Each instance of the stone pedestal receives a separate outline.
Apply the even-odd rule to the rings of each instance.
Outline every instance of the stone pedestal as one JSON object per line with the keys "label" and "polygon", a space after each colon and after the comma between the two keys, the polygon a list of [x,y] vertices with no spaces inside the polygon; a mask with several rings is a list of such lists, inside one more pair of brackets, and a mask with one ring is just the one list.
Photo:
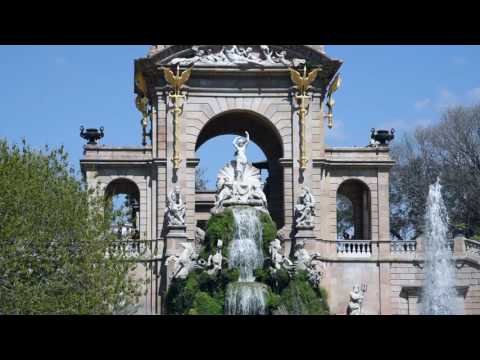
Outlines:
{"label": "stone pedestal", "polygon": [[166,236],[166,256],[174,255],[178,255],[179,251],[181,251],[181,248],[180,244],[187,241],[186,226],[184,225],[172,225],[168,227],[168,232]]}
{"label": "stone pedestal", "polygon": [[314,227],[312,226],[297,226],[296,228],[296,232],[294,237],[295,241],[295,244],[300,243],[298,242],[303,241],[305,245],[305,249],[309,251],[315,251],[316,249],[316,238],[314,232]]}

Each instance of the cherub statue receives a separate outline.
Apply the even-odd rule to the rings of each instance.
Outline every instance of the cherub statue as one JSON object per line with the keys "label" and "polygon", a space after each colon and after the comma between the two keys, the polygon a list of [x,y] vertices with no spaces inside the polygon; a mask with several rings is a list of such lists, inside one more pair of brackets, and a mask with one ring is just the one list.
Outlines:
{"label": "cherub statue", "polygon": [[235,180],[243,181],[243,175],[248,162],[246,155],[246,149],[249,142],[250,142],[249,133],[245,130],[246,137],[239,136],[234,139],[233,144],[236,150],[235,153],[235,162],[236,166],[235,171]]}
{"label": "cherub statue", "polygon": [[300,241],[295,244],[294,261],[296,271],[301,270],[306,270],[309,268],[311,260],[310,254],[308,252],[304,247],[305,245],[303,241]]}
{"label": "cherub statue", "polygon": [[195,267],[197,259],[198,259],[198,255],[195,251],[192,243],[180,243],[184,249],[180,256],[175,255],[171,256],[167,259],[167,263],[174,262],[173,270],[171,274],[171,278],[178,278],[182,279],[186,278],[191,270]]}
{"label": "cherub statue", "polygon": [[283,267],[282,266],[288,270],[292,267],[292,263],[287,257],[282,254],[281,253],[281,247],[282,249],[281,243],[279,239],[275,239],[269,243],[269,252],[271,261],[273,266],[269,269],[273,272],[277,272],[276,271],[281,269]]}
{"label": "cherub statue", "polygon": [[365,289],[365,291],[364,291],[360,292],[360,288],[358,285],[354,285],[356,286],[353,286],[353,291],[350,292],[350,300],[348,305],[347,314],[350,315],[361,315],[361,307],[363,302],[364,296],[366,289],[366,284],[361,287]]}
{"label": "cherub statue", "polygon": [[177,185],[174,190],[169,194],[168,199],[167,209],[166,207],[165,212],[167,215],[167,222],[168,226],[181,226],[185,225],[185,221],[186,209],[185,204],[180,193],[180,189]]}
{"label": "cherub statue", "polygon": [[192,49],[193,50],[195,54],[193,57],[189,58],[176,58],[171,61],[170,64],[171,65],[189,66],[194,64],[200,60],[201,60],[204,55],[206,55],[206,54],[205,50],[201,49],[197,46],[193,46]]}
{"label": "cherub statue", "polygon": [[228,178],[220,176],[217,180],[217,191],[215,204],[215,208],[217,208],[221,207],[224,201],[230,199],[233,195],[233,184]]}
{"label": "cherub statue", "polygon": [[274,63],[273,58],[272,60],[272,55],[273,51],[270,51],[268,45],[260,45],[261,51],[265,58],[265,62],[272,64]]}
{"label": "cherub statue", "polygon": [[316,252],[311,255],[305,248],[305,245],[303,241],[299,241],[295,246],[294,261],[294,265],[295,271],[307,271],[309,280],[314,287],[319,287],[323,274],[323,269],[317,267],[318,264],[313,262],[315,260],[320,260],[320,253]]}
{"label": "cherub statue", "polygon": [[302,192],[299,198],[299,200],[295,207],[295,218],[297,227],[302,226],[313,226],[313,216],[315,216],[315,201],[307,186],[303,186]]}
{"label": "cherub statue", "polygon": [[292,66],[292,62],[286,59],[287,52],[285,50],[281,50],[283,51],[277,52],[275,53],[277,57],[275,60],[275,61],[283,64],[284,65],[289,67]]}
{"label": "cherub statue", "polygon": [[217,242],[217,249],[215,254],[208,257],[207,263],[207,267],[212,267],[206,272],[211,275],[216,274],[222,270],[222,266],[224,258],[222,254],[222,246],[223,242],[220,238]]}
{"label": "cherub statue", "polygon": [[251,190],[251,195],[250,193],[251,198],[261,200],[264,207],[266,208],[268,207],[266,195],[264,193],[258,186],[252,185]]}

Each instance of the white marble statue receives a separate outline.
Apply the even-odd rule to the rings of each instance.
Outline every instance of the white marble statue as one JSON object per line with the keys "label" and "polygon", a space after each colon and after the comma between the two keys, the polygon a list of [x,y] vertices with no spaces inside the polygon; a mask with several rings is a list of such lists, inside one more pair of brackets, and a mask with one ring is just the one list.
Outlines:
{"label": "white marble statue", "polygon": [[207,267],[210,268],[207,272],[208,274],[212,275],[216,274],[222,270],[223,261],[225,260],[222,254],[222,249],[223,241],[219,239],[217,242],[217,246],[216,253],[212,255],[210,255],[207,261]]}
{"label": "white marble statue", "polygon": [[167,222],[168,226],[185,226],[185,221],[186,209],[185,204],[180,193],[180,189],[177,185],[174,190],[169,194],[167,201],[167,206],[165,212],[167,215]]}
{"label": "white marble statue", "polygon": [[219,176],[217,179],[217,191],[215,205],[216,207],[220,207],[222,206],[224,201],[232,198],[233,194],[233,181],[228,177]]}
{"label": "white marble statue", "polygon": [[211,212],[216,213],[226,206],[233,205],[249,205],[254,206],[261,210],[267,210],[267,199],[263,191],[263,185],[261,179],[260,170],[252,166],[248,161],[246,154],[246,149],[250,140],[248,132],[245,132],[246,137],[236,137],[233,142],[235,150],[235,159],[224,166],[219,172],[217,179],[217,191],[215,201],[215,205]]}
{"label": "white marble statue", "polygon": [[310,265],[311,259],[310,255],[304,246],[305,246],[303,241],[300,241],[295,244],[294,261],[294,263],[296,271],[300,271],[308,269]]}
{"label": "white marble statue", "polygon": [[205,231],[202,229],[198,227],[196,227],[195,230],[195,245],[198,249],[204,243],[205,237]]}
{"label": "white marble statue", "polygon": [[176,58],[171,61],[170,64],[171,65],[190,66],[194,64],[200,60],[203,56],[207,56],[207,54],[205,50],[200,49],[196,46],[193,46],[192,49],[193,50],[195,54],[193,57],[189,58]]}
{"label": "white marble statue", "polygon": [[254,185],[251,186],[251,198],[256,200],[260,200],[265,208],[269,207],[268,206],[267,199],[265,194],[261,188],[254,184]]}
{"label": "white marble statue", "polygon": [[236,150],[235,153],[235,162],[236,166],[235,171],[235,180],[239,181],[243,181],[243,177],[248,161],[246,155],[246,149],[250,141],[249,135],[247,131],[245,131],[246,137],[237,136],[233,141],[233,144]]}
{"label": "white marble statue", "polygon": [[294,259],[294,263],[293,261],[295,271],[307,271],[309,280],[314,287],[319,287],[322,278],[324,273],[324,268],[323,263],[315,261],[320,259],[320,253],[316,252],[311,255],[305,248],[305,245],[303,241],[299,241],[295,246]]}
{"label": "white marble statue", "polygon": [[188,276],[189,272],[195,268],[198,257],[198,255],[195,250],[193,244],[186,242],[181,244],[184,249],[179,256],[174,255],[170,256],[167,260],[167,265],[172,262],[174,263],[170,278],[177,278],[184,279]]}
{"label": "white marble statue", "polygon": [[275,239],[269,243],[269,253],[271,261],[273,266],[269,268],[272,272],[276,272],[276,271],[281,269],[282,267],[288,270],[290,270],[293,264],[286,256],[281,253],[282,248],[281,243],[279,239]]}
{"label": "white marble statue", "polygon": [[263,67],[264,66],[292,66],[297,67],[305,63],[304,59],[293,58],[292,60],[287,60],[287,51],[283,50],[279,53],[272,51],[269,45],[265,45],[255,46],[255,48],[238,45],[223,45],[221,49],[215,52],[211,47],[205,45],[201,47],[195,46],[191,47],[194,53],[193,56],[186,58],[175,58],[170,61],[168,65],[173,65],[190,66],[194,65],[219,66],[246,66],[250,65]]}
{"label": "white marble statue", "polygon": [[313,227],[313,218],[315,215],[315,202],[314,198],[307,186],[303,186],[299,199],[295,207],[295,219],[297,227]]}
{"label": "white marble statue", "polygon": [[[355,285],[350,293],[350,300],[348,306],[347,314],[350,315],[361,315],[361,307],[363,302],[364,296],[364,291],[360,291],[360,287],[357,285]],[[366,290],[366,285],[365,288]]]}

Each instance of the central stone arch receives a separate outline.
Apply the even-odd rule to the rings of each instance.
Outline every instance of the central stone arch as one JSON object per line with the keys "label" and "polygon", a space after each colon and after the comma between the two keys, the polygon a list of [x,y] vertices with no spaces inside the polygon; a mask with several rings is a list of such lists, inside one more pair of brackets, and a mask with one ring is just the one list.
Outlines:
{"label": "central stone arch", "polygon": [[238,109],[224,111],[216,115],[206,122],[199,132],[196,140],[195,151],[201,146],[209,140],[218,136],[230,134],[235,135],[244,135],[244,131],[248,131],[252,141],[258,145],[265,155],[267,160],[265,164],[256,164],[269,172],[264,191],[267,197],[270,213],[277,226],[282,227],[284,223],[283,180],[283,174],[280,162],[284,155],[284,145],[282,136],[275,125],[267,118],[261,114],[252,110]]}

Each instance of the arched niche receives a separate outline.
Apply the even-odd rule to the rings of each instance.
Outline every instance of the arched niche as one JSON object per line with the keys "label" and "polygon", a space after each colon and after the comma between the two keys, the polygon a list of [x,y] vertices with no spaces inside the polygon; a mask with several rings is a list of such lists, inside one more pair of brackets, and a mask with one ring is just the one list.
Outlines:
{"label": "arched niche", "polygon": [[139,188],[135,182],[126,178],[118,178],[108,183],[105,189],[105,198],[109,201],[111,206],[113,206],[113,201],[116,195],[125,195],[126,202],[125,204],[129,215],[128,224],[126,224],[126,229],[116,229],[121,235],[131,237],[135,239],[139,238],[140,228],[140,192]]}
{"label": "arched niche", "polygon": [[[249,132],[250,138],[263,152],[266,157],[266,163],[262,165],[269,173],[264,190],[269,204],[269,212],[279,228],[284,225],[283,181],[283,172],[279,161],[283,156],[284,150],[282,138],[274,124],[263,116],[252,111],[242,110],[230,110],[222,113],[213,117],[204,125],[199,134],[195,146],[195,152],[206,142],[218,136],[225,135],[232,135],[245,136],[245,131]],[[224,151],[231,151],[233,160],[233,147]]]}
{"label": "arched niche", "polygon": [[[353,223],[353,239],[364,240],[371,240],[371,195],[369,187],[362,181],[357,179],[348,179],[341,183],[337,191],[337,197],[341,195],[347,198],[351,202],[353,211],[352,221]],[[337,233],[337,237],[343,235]]]}

